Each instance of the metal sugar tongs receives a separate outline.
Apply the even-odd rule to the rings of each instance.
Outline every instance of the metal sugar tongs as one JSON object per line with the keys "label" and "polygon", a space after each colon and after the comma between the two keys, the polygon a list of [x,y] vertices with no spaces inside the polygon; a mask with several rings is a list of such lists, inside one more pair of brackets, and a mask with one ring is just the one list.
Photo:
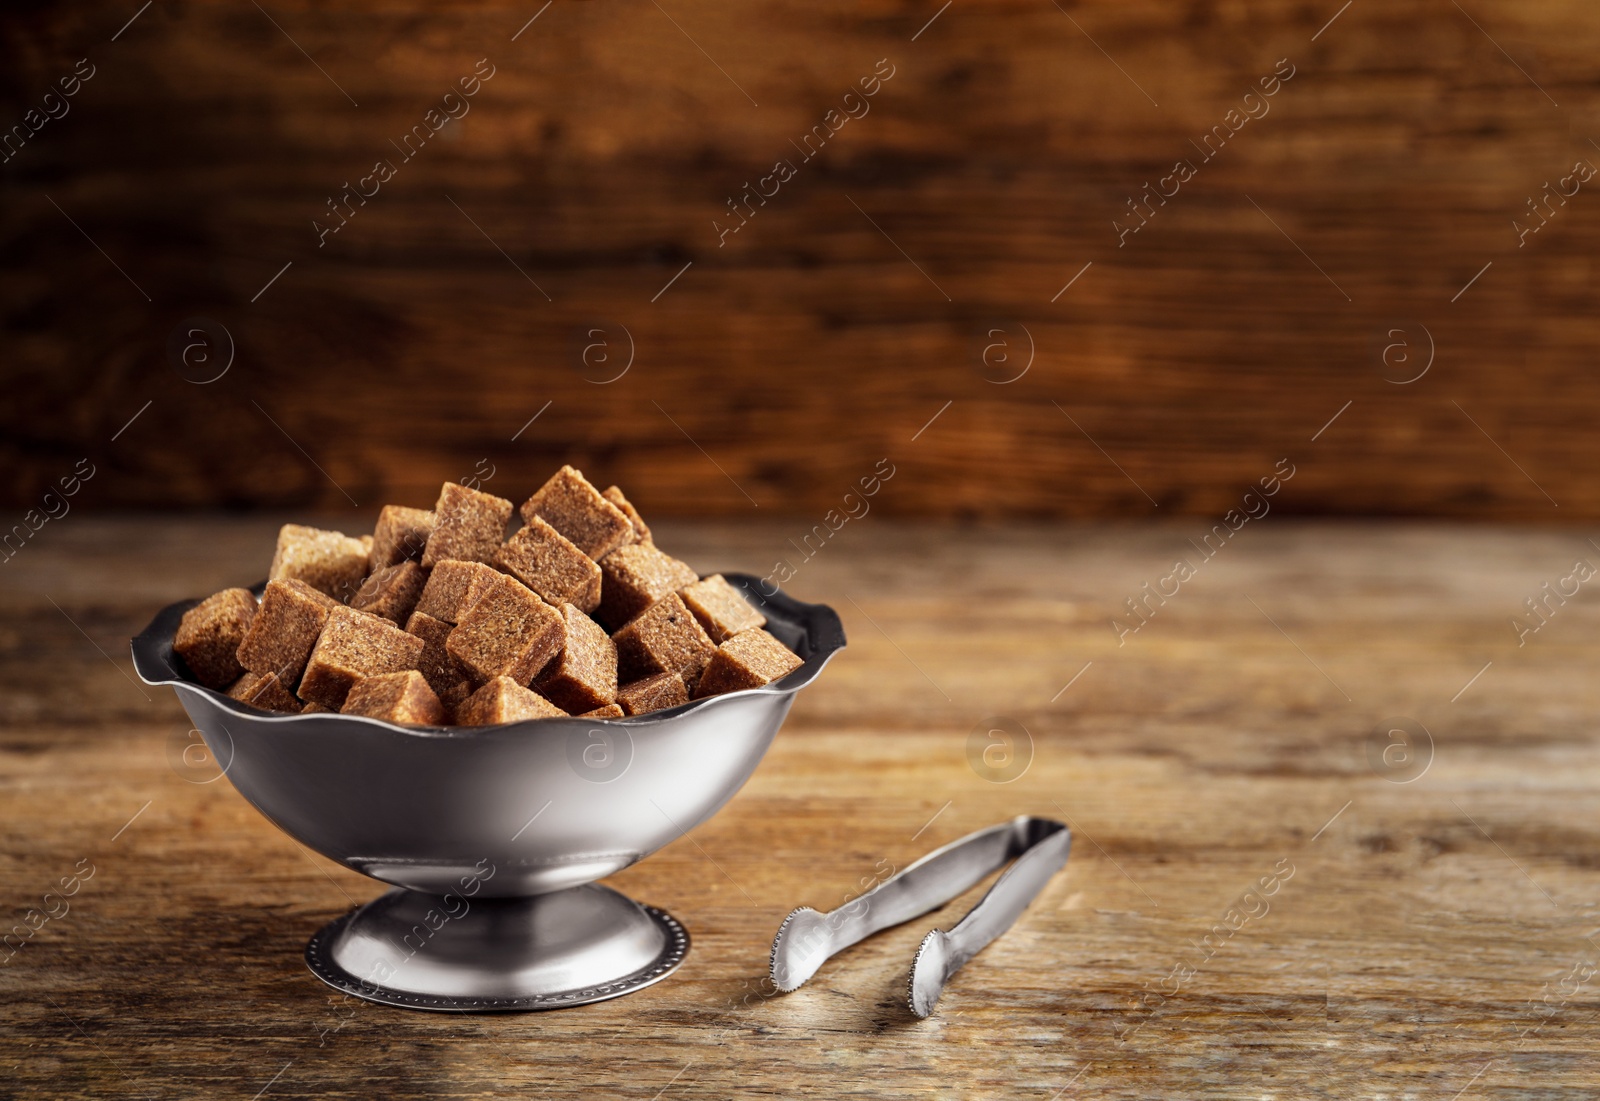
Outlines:
{"label": "metal sugar tongs", "polygon": [[928,912],[952,900],[1010,861],[1014,861],[983,897],[952,929],[929,931],[917,951],[908,980],[908,1006],[917,1017],[930,1016],[947,982],[975,955],[1013,924],[1069,856],[1071,837],[1066,824],[1049,819],[1021,815],[1008,822],[977,831],[927,855],[864,894],[826,915],[804,906],[794,909],[783,922],[773,942],[770,965],[772,981],[782,993],[800,988],[830,957],[871,935]]}

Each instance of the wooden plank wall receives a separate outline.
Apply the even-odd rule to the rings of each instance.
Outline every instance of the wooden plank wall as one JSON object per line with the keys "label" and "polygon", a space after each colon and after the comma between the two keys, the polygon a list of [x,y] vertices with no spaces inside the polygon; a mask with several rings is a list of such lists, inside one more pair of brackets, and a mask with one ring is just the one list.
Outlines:
{"label": "wooden plank wall", "polygon": [[[933,517],[1218,516],[1286,456],[1297,473],[1276,506],[1292,512],[1571,522],[1600,518],[1592,426],[1600,409],[1593,316],[1600,190],[1575,164],[1600,165],[1600,13],[1577,0],[1128,2],[871,0],[839,5],[709,0],[249,3],[15,4],[0,37],[4,125],[39,123],[0,166],[1,498],[18,515],[84,456],[96,466],[81,507],[348,507],[431,500],[440,481],[494,471],[489,486],[520,497],[563,460],[624,485],[655,514],[824,513],[884,457],[898,473],[873,504],[887,513]],[[220,324],[235,350],[226,375],[200,385],[215,359],[178,369],[194,316]],[[69,99],[45,99],[83,60],[93,73]],[[405,158],[399,141],[417,125],[430,136]],[[806,159],[801,139],[820,125],[829,138]],[[467,111],[434,134],[428,112]],[[492,72],[462,99],[459,81]]]}

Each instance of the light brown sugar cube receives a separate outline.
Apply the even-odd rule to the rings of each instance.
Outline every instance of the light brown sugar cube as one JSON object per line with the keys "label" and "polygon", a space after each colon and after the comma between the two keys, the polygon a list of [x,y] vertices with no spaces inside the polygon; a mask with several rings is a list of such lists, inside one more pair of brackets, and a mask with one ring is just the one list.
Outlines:
{"label": "light brown sugar cube", "polygon": [[602,581],[601,600],[594,617],[613,632],[661,598],[695,582],[698,576],[688,565],[658,550],[653,544],[639,543],[621,547],[601,560]]}
{"label": "light brown sugar cube", "polygon": [[261,674],[276,673],[286,685],[297,685],[311,653],[332,609],[339,606],[332,598],[299,580],[268,581],[249,629],[237,650],[237,659],[244,669]]}
{"label": "light brown sugar cube", "polygon": [[580,472],[569,465],[564,466],[521,506],[521,516],[529,523],[536,516],[540,516],[596,562],[632,538],[634,530],[629,517],[610,501],[606,500]]}
{"label": "light brown sugar cube", "polygon": [[515,577],[554,607],[568,601],[585,613],[594,612],[600,601],[602,577],[600,567],[576,546],[540,517],[535,516],[499,549],[496,561],[499,568]]}
{"label": "light brown sugar cube", "polygon": [[670,593],[633,619],[613,636],[618,652],[619,675],[627,681],[662,672],[678,673],[690,687],[695,683],[716,647],[676,593]]}
{"label": "light brown sugar cube", "polygon": [[605,706],[615,698],[617,683],[617,653],[615,645],[602,629],[570,602],[560,607],[564,633],[564,642],[559,656],[551,661],[531,687],[571,714],[583,713]]}
{"label": "light brown sugar cube", "polygon": [[504,676],[491,679],[464,702],[457,712],[457,721],[460,725],[471,726],[493,725],[542,718],[564,717],[566,713],[533,691]]}
{"label": "light brown sugar cube", "polygon": [[409,559],[420,562],[434,527],[434,515],[433,511],[400,506],[388,505],[383,507],[373,533],[369,559],[369,570],[373,572]]}
{"label": "light brown sugar cube", "polygon": [[428,579],[427,573],[415,561],[405,560],[395,565],[380,569],[369,576],[349,603],[352,608],[385,618],[399,625],[405,623],[414,609]]}
{"label": "light brown sugar cube", "polygon": [[360,715],[398,723],[437,725],[446,721],[445,709],[422,674],[414,670],[363,677],[351,688],[340,711],[344,714]]}
{"label": "light brown sugar cube", "polygon": [[483,563],[452,560],[445,560],[431,570],[414,610],[452,624],[457,623],[483,592],[503,575],[497,570]]}
{"label": "light brown sugar cube", "polygon": [[445,482],[434,508],[434,527],[425,546],[421,562],[424,567],[431,568],[446,560],[492,562],[504,538],[506,528],[513,510],[512,502],[453,482]]}
{"label": "light brown sugar cube", "polygon": [[694,692],[695,699],[762,686],[787,674],[803,664],[802,660],[765,630],[751,629],[734,636],[722,644],[711,658]]}
{"label": "light brown sugar cube", "polygon": [[313,649],[297,692],[301,699],[336,710],[342,707],[350,690],[363,677],[415,669],[423,649],[423,641],[384,619],[343,607],[335,607],[330,611],[328,620]]}
{"label": "light brown sugar cube", "polygon": [[248,589],[230,587],[205,599],[184,614],[174,638],[174,648],[199,683],[215,689],[223,689],[239,679],[244,671],[237,658],[237,651],[248,631],[257,609],[256,599]]}
{"label": "light brown sugar cube", "polygon": [[765,626],[766,620],[746,599],[743,594],[719,574],[713,574],[681,589],[680,595],[691,612],[714,643],[719,644],[742,631]]}
{"label": "light brown sugar cube", "polygon": [[368,571],[368,552],[361,540],[336,532],[292,524],[281,527],[268,575],[270,580],[300,580],[340,602],[346,602],[359,588]]}
{"label": "light brown sugar cube", "polygon": [[559,651],[564,641],[564,627],[560,614],[514,578],[504,575],[488,587],[446,639],[446,651],[466,668],[477,684],[505,675],[519,684],[527,684]]}
{"label": "light brown sugar cube", "polygon": [[301,701],[285,687],[276,673],[265,673],[247,672],[225,692],[229,697],[262,709],[275,712],[296,713],[302,710]]}
{"label": "light brown sugar cube", "polygon": [[689,698],[686,686],[681,676],[675,673],[662,673],[646,677],[622,686],[617,692],[617,703],[627,715],[637,715],[680,705],[688,702]]}
{"label": "light brown sugar cube", "polygon": [[637,510],[617,486],[613,485],[602,491],[602,496],[614,505],[628,517],[633,529],[633,538],[628,542],[652,542],[651,530]]}

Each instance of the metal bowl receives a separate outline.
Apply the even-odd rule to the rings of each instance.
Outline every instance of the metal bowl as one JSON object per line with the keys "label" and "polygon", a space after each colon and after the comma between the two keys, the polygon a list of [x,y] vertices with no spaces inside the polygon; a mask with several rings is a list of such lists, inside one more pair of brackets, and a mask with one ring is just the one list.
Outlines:
{"label": "metal bowl", "polygon": [[669,974],[688,952],[688,934],[673,917],[592,882],[628,867],[710,818],[736,793],[757,767],[800,690],[846,645],[842,624],[833,609],[763,592],[752,575],[725,574],[768,618],[767,629],[804,659],[800,668],[771,684],[622,720],[540,719],[493,727],[417,727],[347,714],[269,714],[193,682],[172,649],[174,633],[193,600],[165,607],[132,643],[134,667],[147,684],[172,686],[216,760],[240,794],[285,832],[334,861],[398,888],[327,925],[310,940],[305,959],[319,978],[348,993],[387,1004],[452,1011],[547,1009],[628,994]]}

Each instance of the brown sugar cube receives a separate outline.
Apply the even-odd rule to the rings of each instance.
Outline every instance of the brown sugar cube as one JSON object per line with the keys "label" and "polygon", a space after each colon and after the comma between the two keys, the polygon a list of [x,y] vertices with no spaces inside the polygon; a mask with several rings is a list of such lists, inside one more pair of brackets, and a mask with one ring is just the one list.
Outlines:
{"label": "brown sugar cube", "polygon": [[330,610],[339,606],[331,597],[298,580],[268,581],[248,631],[238,648],[237,659],[244,669],[261,674],[276,673],[287,686],[298,684],[310,655],[326,623]]}
{"label": "brown sugar cube", "polygon": [[641,613],[613,636],[618,652],[619,672],[627,681],[663,672],[679,673],[690,687],[695,683],[716,647],[676,593],[670,593]]}
{"label": "brown sugar cube", "polygon": [[368,571],[368,553],[361,540],[336,532],[289,524],[281,527],[269,572],[270,580],[301,580],[317,590],[342,602],[348,600],[359,588]]}
{"label": "brown sugar cube", "polygon": [[713,574],[683,588],[679,595],[713,642],[718,644],[743,631],[764,626],[766,620],[745,598],[742,593],[719,574]]}
{"label": "brown sugar cube", "polygon": [[694,694],[698,698],[762,686],[787,674],[803,664],[801,659],[770,634],[758,628],[744,631],[723,643],[707,665]]}
{"label": "brown sugar cube", "polygon": [[594,611],[600,602],[602,574],[598,565],[542,518],[535,516],[499,549],[496,562],[500,569],[514,576],[554,607],[569,601],[585,614]]}
{"label": "brown sugar cube", "polygon": [[459,725],[474,726],[492,725],[541,718],[565,717],[566,713],[535,692],[518,684],[509,677],[498,676],[490,680],[463,703],[456,713]]}
{"label": "brown sugar cube", "polygon": [[388,505],[383,507],[373,533],[369,567],[372,573],[408,559],[420,561],[436,522],[433,511],[400,506]]}
{"label": "brown sugar cube", "polygon": [[689,701],[688,691],[683,678],[676,673],[661,673],[638,680],[622,686],[617,692],[617,703],[627,715],[637,715],[683,704]]}
{"label": "brown sugar cube", "polygon": [[207,687],[222,689],[237,681],[244,671],[237,658],[237,651],[247,632],[257,609],[256,599],[248,589],[229,588],[208,597],[184,614],[175,636],[174,648],[197,680]]}
{"label": "brown sugar cube", "polygon": [[351,688],[363,677],[415,669],[423,649],[423,641],[383,619],[344,607],[334,607],[329,613],[327,622],[312,651],[297,692],[302,699],[336,710],[342,707]]}
{"label": "brown sugar cube", "polygon": [[414,670],[363,677],[350,690],[339,713],[359,715],[400,723],[424,725],[440,725],[446,720],[445,709],[422,674]]}
{"label": "brown sugar cube", "polygon": [[367,578],[349,604],[352,608],[385,618],[397,624],[403,624],[414,610],[428,579],[428,573],[414,561],[406,560],[396,565],[379,569]]}
{"label": "brown sugar cube", "polygon": [[432,569],[414,610],[452,624],[456,623],[475,602],[485,589],[503,575],[489,565],[477,562],[446,560]]}
{"label": "brown sugar cube", "polygon": [[445,560],[491,562],[501,544],[513,509],[512,502],[453,482],[445,482],[434,509],[435,523],[424,550],[421,565],[430,568]]}
{"label": "brown sugar cube", "polygon": [[570,602],[559,606],[564,629],[564,642],[559,656],[551,661],[531,687],[560,707],[572,714],[590,711],[610,703],[615,699],[617,684],[617,653],[615,645],[600,626]]}
{"label": "brown sugar cube", "polygon": [[636,509],[617,486],[613,485],[602,491],[602,496],[613,504],[627,516],[633,528],[633,538],[628,542],[638,542],[649,543],[653,541],[650,529]]}
{"label": "brown sugar cube", "polygon": [[611,703],[591,711],[582,713],[579,717],[601,719],[621,718],[625,716],[623,709],[615,703]]}
{"label": "brown sugar cube", "polygon": [[314,703],[307,703],[301,710],[301,714],[336,714],[333,710]]}
{"label": "brown sugar cube", "polygon": [[276,673],[265,673],[247,672],[230,687],[226,693],[229,697],[269,711],[296,713],[302,710],[301,701],[287,689]]}
{"label": "brown sugar cube", "polygon": [[595,617],[613,631],[663,597],[695,582],[698,576],[688,565],[659,551],[653,544],[640,543],[618,548],[601,561],[602,581],[601,601]]}
{"label": "brown sugar cube", "polygon": [[446,649],[446,640],[455,625],[419,611],[412,614],[405,625],[406,632],[423,639],[424,647],[417,667],[448,712],[453,713],[473,692],[474,686],[467,671]]}
{"label": "brown sugar cube", "polygon": [[528,683],[560,650],[565,633],[561,615],[513,577],[499,575],[465,614],[446,640],[446,651],[460,662],[478,684],[505,675],[520,685]]}
{"label": "brown sugar cube", "polygon": [[520,507],[524,521],[531,522],[535,516],[541,517],[596,562],[631,539],[633,527],[629,517],[597,491],[577,469],[565,465]]}

